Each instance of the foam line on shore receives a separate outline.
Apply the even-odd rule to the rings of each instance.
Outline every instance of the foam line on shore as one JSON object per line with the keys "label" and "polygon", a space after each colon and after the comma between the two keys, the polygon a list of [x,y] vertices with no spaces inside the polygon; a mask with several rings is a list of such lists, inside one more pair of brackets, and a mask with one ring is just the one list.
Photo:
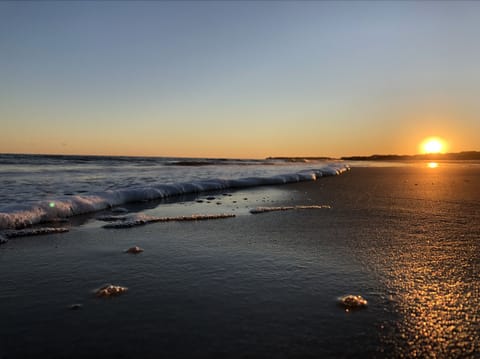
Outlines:
{"label": "foam line on shore", "polygon": [[250,213],[254,214],[258,214],[271,212],[278,211],[299,210],[316,209],[329,209],[332,207],[328,205],[298,205],[296,206],[292,206],[270,207],[258,207],[251,210],[250,209]]}
{"label": "foam line on shore", "polygon": [[179,222],[190,221],[198,221],[219,219],[232,218],[237,217],[233,214],[218,214],[202,215],[200,214],[188,216],[160,217],[150,216],[143,214],[135,214],[137,215],[128,216],[125,218],[118,218],[118,221],[104,225],[103,228],[113,228],[117,229],[122,228],[129,228],[143,225],[151,223],[164,222],[170,222],[175,221]]}
{"label": "foam line on shore", "polygon": [[8,239],[12,238],[28,236],[32,236],[49,234],[64,233],[69,231],[69,229],[64,227],[60,228],[44,227],[40,228],[35,228],[15,230],[10,230],[6,231],[3,233],[4,237]]}
{"label": "foam line on shore", "polygon": [[321,177],[338,175],[350,169],[344,164],[325,164],[322,168],[304,170],[294,173],[290,173],[268,177],[253,177],[233,179],[212,179],[170,184],[161,184],[145,187],[133,187],[117,190],[110,190],[87,195],[65,196],[48,201],[41,201],[34,205],[17,205],[4,208],[0,215],[0,229],[19,229],[42,223],[49,222],[74,216],[103,210],[128,203],[156,200],[180,195],[220,190],[244,188],[269,185],[276,185],[308,181],[314,181]]}

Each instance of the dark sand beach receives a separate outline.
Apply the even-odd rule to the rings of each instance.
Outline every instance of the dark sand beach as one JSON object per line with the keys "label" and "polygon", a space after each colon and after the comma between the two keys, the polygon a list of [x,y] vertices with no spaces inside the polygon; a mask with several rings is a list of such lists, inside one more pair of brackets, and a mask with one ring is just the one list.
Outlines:
{"label": "dark sand beach", "polygon": [[[104,229],[101,222],[89,220],[67,233],[18,238],[0,246],[0,358],[201,358],[392,357],[479,357],[480,306],[480,169],[479,165],[441,164],[436,169],[419,164],[394,167],[354,168],[341,176],[327,177],[313,182],[233,192],[228,201],[216,193],[217,200],[188,202],[164,205],[172,213],[192,212],[235,213],[237,217],[211,221],[157,223],[126,229]],[[280,211],[252,215],[248,211],[258,206],[292,206],[296,205],[328,205],[332,208]],[[338,298],[347,294],[360,294],[369,302],[367,308],[347,311],[338,304]],[[107,283],[128,287],[127,293],[111,298],[97,298],[93,292]],[[143,247],[144,252],[137,254],[124,253],[131,246]]]}

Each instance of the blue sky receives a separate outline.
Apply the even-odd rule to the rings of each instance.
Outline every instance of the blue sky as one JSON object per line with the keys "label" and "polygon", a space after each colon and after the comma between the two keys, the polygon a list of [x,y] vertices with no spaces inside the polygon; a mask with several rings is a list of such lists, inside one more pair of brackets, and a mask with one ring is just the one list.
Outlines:
{"label": "blue sky", "polygon": [[165,2],[140,1],[34,2],[0,2],[0,152],[117,154],[242,157],[263,157],[273,155],[339,155],[385,153],[416,153],[421,140],[428,136],[441,136],[453,151],[479,149],[476,135],[480,130],[478,95],[480,88],[480,2]]}

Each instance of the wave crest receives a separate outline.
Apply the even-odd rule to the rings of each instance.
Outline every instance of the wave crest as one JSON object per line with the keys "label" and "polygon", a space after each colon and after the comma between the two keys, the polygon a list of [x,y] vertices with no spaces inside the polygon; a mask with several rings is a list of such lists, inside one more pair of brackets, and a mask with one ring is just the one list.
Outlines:
{"label": "wave crest", "polygon": [[290,173],[268,177],[254,177],[231,179],[212,179],[170,184],[161,184],[145,187],[133,187],[117,190],[110,190],[89,195],[64,196],[51,201],[42,201],[32,206],[10,206],[0,213],[0,229],[18,229],[28,227],[40,223],[49,222],[74,216],[103,210],[128,203],[156,200],[176,196],[195,193],[228,189],[244,188],[268,185],[276,185],[308,181],[314,181],[323,176],[329,176],[338,175],[348,170],[349,166],[342,164],[329,164],[317,169],[304,170],[294,173]]}

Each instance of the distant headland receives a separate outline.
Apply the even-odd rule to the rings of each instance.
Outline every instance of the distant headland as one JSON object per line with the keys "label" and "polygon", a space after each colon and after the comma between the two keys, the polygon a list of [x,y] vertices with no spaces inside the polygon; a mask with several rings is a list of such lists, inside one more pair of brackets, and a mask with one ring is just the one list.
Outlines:
{"label": "distant headland", "polygon": [[385,155],[379,155],[377,154],[369,156],[357,156],[341,157],[342,160],[369,161],[398,161],[421,160],[433,161],[450,160],[480,160],[480,151],[463,151],[465,152],[451,153],[433,153],[427,154],[405,155],[395,155],[391,154]]}
{"label": "distant headland", "polygon": [[464,160],[469,161],[476,160],[480,160],[480,151],[462,151],[464,152],[452,153],[435,153],[427,154],[405,155],[398,155],[390,154],[384,155],[376,154],[368,156],[347,156],[338,158],[326,157],[274,157],[268,157],[267,159],[290,161],[291,162],[303,162],[323,160],[335,160],[337,159],[355,161],[413,161],[417,160],[434,161],[449,160],[453,161]]}

